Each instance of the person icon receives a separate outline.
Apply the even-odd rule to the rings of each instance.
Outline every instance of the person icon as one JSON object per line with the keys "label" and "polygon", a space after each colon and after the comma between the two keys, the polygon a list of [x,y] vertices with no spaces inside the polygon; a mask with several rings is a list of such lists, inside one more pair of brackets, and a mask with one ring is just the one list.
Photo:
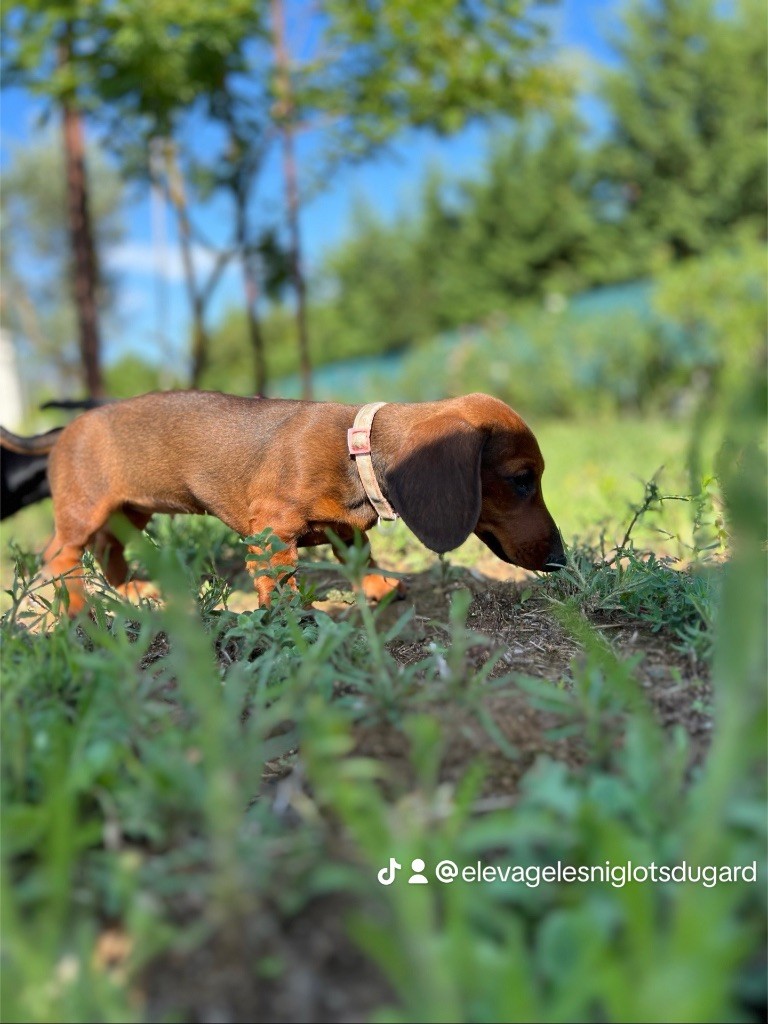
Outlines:
{"label": "person icon", "polygon": [[408,880],[408,884],[428,884],[428,880],[422,873],[425,867],[425,861],[419,858],[412,860],[411,867],[414,873]]}

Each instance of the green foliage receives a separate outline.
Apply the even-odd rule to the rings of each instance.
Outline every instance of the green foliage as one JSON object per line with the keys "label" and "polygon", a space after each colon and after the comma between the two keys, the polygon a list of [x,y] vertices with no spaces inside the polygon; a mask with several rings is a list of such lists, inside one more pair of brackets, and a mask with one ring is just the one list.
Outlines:
{"label": "green foliage", "polygon": [[[675,0],[669,3],[634,5],[619,46],[622,62],[606,79],[605,96],[613,118],[606,142],[595,149],[574,117],[561,109],[521,128],[493,146],[479,178],[459,183],[429,174],[418,206],[387,227],[369,215],[357,218],[348,241],[325,261],[322,293],[337,297],[317,303],[317,355],[385,352],[411,346],[436,333],[513,314],[519,319],[519,298],[562,293],[643,275],[659,266],[660,255],[685,256],[724,242],[735,227],[764,233],[765,111],[759,84],[765,77],[765,34],[753,31],[762,19],[750,0],[723,11],[710,0]],[[573,376],[573,405],[576,387],[585,381],[591,404],[599,394],[627,409],[656,399],[655,384],[662,384],[661,405],[670,399],[659,376],[675,373],[679,384],[706,366],[708,341],[686,337],[653,338],[643,324],[628,320],[612,336],[604,325],[599,340],[579,337],[562,345],[537,335],[531,340],[541,357],[515,366],[519,338],[515,338],[510,378],[544,365],[556,377]],[[442,371],[446,356],[436,350],[415,357],[406,374],[420,389],[424,366]],[[497,365],[509,358],[503,342],[489,353],[481,342],[478,364],[490,354]],[[743,292],[745,266],[732,264],[732,288]],[[454,364],[457,379],[473,372],[459,357]],[[755,289],[753,270],[762,253],[752,248],[749,287]],[[572,350],[581,365],[561,367]],[[720,310],[739,310],[742,294]],[[450,393],[468,390],[442,378]],[[621,368],[630,361],[625,395]],[[541,402],[548,411],[557,411],[556,399]]]}
{"label": "green foliage", "polygon": [[627,9],[624,30],[616,43],[622,64],[606,76],[603,91],[613,122],[600,162],[605,200],[620,204],[624,239],[639,253],[667,246],[676,257],[699,253],[720,240],[729,225],[747,221],[764,232],[766,209],[765,187],[767,122],[764,98],[767,53],[764,10],[756,0],[738,0],[724,8],[713,0],[634,0]]}
{"label": "green foliage", "polygon": [[572,293],[593,283],[611,280],[610,262],[600,253],[601,241],[592,206],[590,160],[582,140],[584,128],[569,111],[561,111],[543,119],[525,121],[510,135],[492,143],[481,178],[461,183],[454,197],[439,180],[428,181],[422,202],[424,213],[419,245],[430,283],[433,303],[444,319],[438,326],[451,327],[479,321],[490,313],[507,310],[516,299],[556,292]]}
{"label": "green foliage", "polygon": [[[163,0],[149,6],[143,3],[112,4],[97,0],[64,0],[44,4],[23,0],[4,7],[3,17],[6,84],[21,85],[55,101],[75,95],[81,107],[108,120],[118,137],[109,139],[112,145],[125,138],[169,134],[182,111],[220,85],[223,70],[243,60],[242,49],[245,39],[258,34],[263,9],[248,0],[230,0],[206,11],[175,0]],[[56,65],[53,49],[67,32],[71,42],[71,59],[64,65]]]}
{"label": "green foliage", "polygon": [[[732,975],[751,929],[744,930],[747,886],[732,885],[715,890],[691,886],[644,885],[626,880],[627,864],[701,863],[689,858],[721,856],[725,847],[736,857],[760,861],[758,832],[730,826],[725,844],[699,815],[699,802],[712,793],[705,782],[692,797],[685,785],[685,750],[664,738],[642,710],[642,699],[626,669],[587,634],[588,660],[574,676],[575,698],[599,684],[604,698],[581,703],[597,727],[594,736],[604,735],[606,715],[631,702],[637,713],[627,724],[623,747],[611,754],[596,748],[597,762],[590,772],[573,773],[543,758],[529,775],[514,809],[473,817],[470,812],[474,780],[469,779],[448,797],[424,778],[416,800],[405,797],[392,808],[383,805],[372,787],[361,789],[366,763],[348,764],[346,774],[332,773],[315,752],[328,739],[316,736],[308,756],[310,778],[344,823],[371,869],[382,862],[382,848],[406,865],[415,853],[432,865],[447,857],[463,865],[526,866],[526,883],[506,886],[453,884],[410,890],[396,885],[381,899],[378,914],[354,919],[355,934],[391,978],[401,1002],[377,1015],[378,1020],[596,1020],[701,1021],[734,1014]],[[557,864],[612,865],[611,882],[581,886],[542,886],[540,873]],[[751,819],[759,807],[758,787],[752,785],[730,812]],[[432,756],[438,756],[439,739],[419,722],[411,722],[414,743],[430,743]],[[344,748],[337,724],[334,750]]]}
{"label": "green foliage", "polygon": [[170,387],[183,387],[185,383],[176,373],[170,378],[167,371],[135,354],[126,354],[109,363],[105,370],[106,392],[116,400]]}
{"label": "green foliage", "polygon": [[[622,276],[621,261],[605,249],[595,225],[590,196],[592,171],[580,140],[580,128],[572,115],[561,111],[537,122],[530,121],[494,145],[481,178],[455,183],[434,169],[425,180],[416,210],[404,212],[387,224],[359,202],[355,207],[349,239],[327,254],[313,284],[312,324],[313,356],[317,364],[372,353],[400,351],[446,330],[510,311],[521,298],[574,290]],[[265,318],[264,329],[274,374],[288,373],[296,365],[289,346],[292,324],[288,310],[277,305]],[[231,311],[214,334],[212,380],[220,380],[239,351],[244,351],[245,318]]]}
{"label": "green foliage", "polygon": [[[658,271],[665,259],[703,253],[728,241],[734,229],[764,235],[765,114],[761,84],[765,76],[765,38],[755,0],[745,0],[723,7],[710,0],[638,0],[628,10],[625,28],[616,42],[620,63],[604,77],[603,96],[611,117],[604,138],[598,146],[564,101],[561,76],[544,52],[545,22],[531,6],[490,1],[469,6],[450,0],[351,5],[324,3],[316,49],[291,68],[295,105],[290,117],[334,131],[344,156],[368,154],[409,125],[453,132],[473,118],[512,114],[521,118],[513,130],[495,128],[482,173],[467,181],[428,173],[417,204],[386,225],[368,211],[358,211],[349,240],[325,256],[312,287],[311,324],[313,353],[317,363],[374,353],[398,352],[444,331],[518,316],[520,300],[544,297],[554,308],[573,292]],[[119,150],[125,170],[147,174],[147,138],[173,133],[195,201],[205,203],[223,187],[236,212],[237,236],[223,241],[222,260],[237,251],[252,268],[249,288],[280,299],[286,282],[284,244],[275,223],[256,223],[249,200],[278,115],[269,54],[269,16],[266,5],[234,0],[203,13],[172,0],[152,6],[62,3],[16,3],[4,13],[7,82],[27,85],[56,101],[67,95],[109,125],[108,143]],[[690,367],[687,354],[643,335],[643,325],[627,322],[627,349],[620,352],[605,335],[600,346],[633,361],[627,396],[610,396],[607,405],[641,406],[660,371],[647,361],[679,360],[679,377]],[[251,391],[253,354],[245,315],[227,313],[213,340],[206,385]],[[292,307],[278,302],[267,315],[264,328],[270,372],[279,377],[295,367]],[[193,161],[184,131],[190,113],[216,127],[221,141]],[[597,393],[617,372],[613,358],[596,351],[576,370]],[[66,27],[73,37],[70,63],[56,66],[54,44]],[[554,345],[543,339],[548,364]]]}
{"label": "green foliage", "polygon": [[461,334],[452,344],[439,339],[414,351],[405,359],[396,391],[410,399],[456,395],[476,390],[493,393],[532,415],[579,416],[615,412],[660,411],[675,414],[688,413],[707,395],[726,393],[733,380],[745,370],[760,371],[764,342],[765,276],[765,247],[752,243],[713,253],[704,259],[669,268],[657,278],[650,311],[643,302],[637,312],[627,306],[608,313],[584,311],[576,304],[571,308],[532,309],[509,322]]}
{"label": "green foliage", "polygon": [[538,593],[563,608],[579,607],[583,612],[615,619],[628,615],[655,633],[662,632],[674,638],[675,645],[696,659],[710,654],[719,589],[718,571],[713,565],[699,564],[686,571],[673,568],[674,559],[657,557],[653,552],[637,552],[631,547],[619,550],[615,558],[607,562],[596,559],[594,549],[578,548],[568,553],[568,564],[556,577],[546,581]]}
{"label": "green foliage", "polygon": [[714,250],[704,258],[669,267],[659,279],[659,286],[654,295],[654,308],[668,326],[667,330],[682,339],[691,339],[689,346],[680,352],[678,362],[692,377],[699,376],[697,387],[711,405],[727,400],[739,383],[754,374],[761,375],[765,367],[766,248],[745,238],[736,237],[729,246]]}
{"label": "green foliage", "polygon": [[[252,358],[248,348],[246,315],[241,309],[229,308],[211,332],[211,347],[209,364],[203,376],[202,386],[242,394],[252,394]],[[370,351],[370,336],[364,336],[356,330],[342,330],[334,309],[321,304],[312,309],[312,342],[313,364],[320,365],[342,358],[363,355]],[[294,338],[295,331],[294,312],[286,305],[272,305],[263,317],[262,328],[265,340],[265,352],[271,380],[289,375],[296,367],[297,359]],[[269,391],[279,393],[278,385]]]}
{"label": "green foliage", "polygon": [[[522,131],[494,148],[482,178],[454,186],[434,171],[427,179],[416,213],[402,214],[390,225],[358,205],[350,238],[327,256],[312,288],[313,353],[317,364],[371,354],[408,353],[395,395],[422,397],[488,390],[508,397],[525,379],[534,412],[563,415],[590,409],[637,409],[690,407],[710,385],[718,388],[728,349],[738,345],[737,375],[747,360],[754,365],[761,342],[765,251],[748,228],[733,233],[700,259],[679,264],[655,262],[653,315],[633,296],[603,316],[567,307],[573,291],[629,278],[647,267],[624,241],[628,228],[600,219],[593,200],[594,160],[577,150],[569,120]],[[236,386],[246,367],[245,318],[231,311],[216,331],[210,380]],[[286,307],[273,306],[264,323],[273,374],[287,374],[296,367],[290,344],[291,316]],[[458,329],[462,333],[453,345],[437,335]],[[530,297],[543,299],[545,311],[531,306]]]}
{"label": "green foliage", "polygon": [[[6,81],[33,89],[57,103],[65,99],[107,125],[106,144],[120,156],[125,173],[146,178],[150,173],[150,141],[165,137],[181,152],[186,176],[202,205],[223,188],[233,211],[233,237],[216,240],[222,260],[236,252],[250,273],[247,290],[251,344],[259,343],[255,314],[259,292],[273,293],[285,283],[285,260],[272,223],[253,226],[249,210],[259,171],[284,122],[299,120],[333,136],[331,162],[369,153],[408,127],[430,127],[444,133],[455,132],[471,119],[513,113],[541,104],[557,81],[542,49],[547,24],[521,0],[513,5],[492,0],[469,6],[452,0],[361,6],[326,2],[318,16],[319,39],[311,54],[291,64],[291,97],[282,96],[283,83],[274,66],[274,30],[268,5],[232,0],[205,11],[171,0],[156,4],[112,4],[92,0],[79,5],[64,1],[48,5],[20,1],[4,11]],[[207,145],[204,158],[185,134],[191,112],[205,120],[216,143]],[[246,329],[238,325],[239,360],[249,369],[242,379],[251,381]],[[69,51],[67,62],[58,62],[56,44],[67,36]],[[208,379],[215,382],[221,370],[213,366]],[[176,183],[168,189],[178,199]]]}
{"label": "green foliage", "polygon": [[332,312],[332,328],[339,329],[344,323],[349,325],[345,332],[350,353],[362,353],[370,349],[370,338],[377,338],[382,351],[402,349],[415,339],[428,337],[435,328],[431,318],[433,305],[427,292],[424,264],[418,246],[420,233],[402,216],[392,225],[384,225],[370,209],[358,204],[353,216],[352,241],[328,256],[326,271],[328,286],[336,295],[329,305]]}
{"label": "green foliage", "polygon": [[383,143],[407,126],[432,127],[443,133],[455,132],[473,118],[502,114],[515,115],[532,105],[541,105],[562,83],[553,70],[542,45],[548,35],[546,23],[534,6],[523,1],[486,0],[470,5],[452,0],[393,0],[385,5],[371,2],[349,4],[339,0],[323,0],[324,36],[319,56],[297,80],[299,105],[338,119],[338,135],[344,148],[353,152]]}
{"label": "green foliage", "polygon": [[529,120],[513,133],[494,143],[487,157],[482,176],[454,184],[434,169],[425,179],[416,216],[402,216],[393,224],[384,226],[368,211],[358,210],[349,241],[326,259],[326,272],[338,297],[334,305],[341,325],[359,326],[362,336],[376,337],[382,350],[395,349],[444,329],[472,323],[492,313],[508,309],[521,297],[538,296],[554,290],[571,292],[607,276],[596,267],[598,245],[590,206],[588,161],[580,145],[580,129],[572,115],[562,112],[536,122]]}

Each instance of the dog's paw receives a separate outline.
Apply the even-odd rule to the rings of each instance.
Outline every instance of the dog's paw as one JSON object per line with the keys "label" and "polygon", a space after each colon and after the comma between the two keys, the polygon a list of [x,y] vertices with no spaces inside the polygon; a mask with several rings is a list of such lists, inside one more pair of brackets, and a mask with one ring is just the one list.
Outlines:
{"label": "dog's paw", "polygon": [[395,599],[400,599],[405,596],[407,589],[403,581],[396,579],[375,574],[371,574],[364,577],[362,585],[362,589],[365,596],[369,601],[377,602],[394,592]]}
{"label": "dog's paw", "polygon": [[150,581],[131,580],[115,587],[116,591],[130,602],[138,605],[143,600],[148,600],[159,601],[161,596],[158,586]]}

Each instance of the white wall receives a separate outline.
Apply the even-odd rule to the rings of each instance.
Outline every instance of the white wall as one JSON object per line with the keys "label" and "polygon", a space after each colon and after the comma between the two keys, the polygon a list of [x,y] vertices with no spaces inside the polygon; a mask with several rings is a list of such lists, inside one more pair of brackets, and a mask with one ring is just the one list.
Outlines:
{"label": "white wall", "polygon": [[18,429],[21,425],[24,411],[24,404],[15,350],[9,331],[0,328],[0,424],[12,430]]}

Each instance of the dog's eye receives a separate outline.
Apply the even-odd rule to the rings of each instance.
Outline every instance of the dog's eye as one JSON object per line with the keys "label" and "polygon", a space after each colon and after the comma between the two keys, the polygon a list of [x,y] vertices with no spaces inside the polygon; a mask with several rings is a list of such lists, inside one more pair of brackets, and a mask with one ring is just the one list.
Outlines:
{"label": "dog's eye", "polygon": [[515,491],[518,497],[525,498],[529,497],[533,492],[535,488],[535,475],[533,471],[529,469],[512,475],[508,477],[508,481]]}

